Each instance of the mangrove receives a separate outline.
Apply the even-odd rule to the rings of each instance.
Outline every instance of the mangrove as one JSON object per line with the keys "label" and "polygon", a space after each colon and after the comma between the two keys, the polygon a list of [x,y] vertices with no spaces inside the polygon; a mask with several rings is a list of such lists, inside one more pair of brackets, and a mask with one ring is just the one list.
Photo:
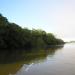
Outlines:
{"label": "mangrove", "polygon": [[26,48],[24,49],[28,48],[32,48],[36,47],[34,48],[41,47],[45,47],[49,45],[59,45],[64,44],[64,41],[61,39],[56,38],[52,33],[48,33],[43,30],[39,29],[33,29],[31,30],[27,28],[23,28],[16,24],[17,23],[12,23],[8,21],[8,19],[1,14],[0,15],[0,49],[15,49]]}

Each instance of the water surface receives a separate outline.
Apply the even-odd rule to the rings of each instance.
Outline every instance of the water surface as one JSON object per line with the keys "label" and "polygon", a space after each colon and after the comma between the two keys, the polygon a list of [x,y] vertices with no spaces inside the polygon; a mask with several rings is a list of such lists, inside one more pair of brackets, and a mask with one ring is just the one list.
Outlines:
{"label": "water surface", "polygon": [[38,50],[36,51],[35,49],[30,51],[24,52],[26,51],[20,52],[18,53],[16,50],[15,54],[10,54],[10,58],[9,55],[7,55],[9,53],[5,53],[7,54],[4,56],[7,58],[7,57],[6,56],[8,56],[8,58],[9,59],[4,60],[6,59],[1,58],[0,59],[1,59],[0,70],[0,75],[75,75],[75,43],[71,43],[73,44],[65,44],[64,47],[51,48],[43,50],[41,49],[42,50]]}

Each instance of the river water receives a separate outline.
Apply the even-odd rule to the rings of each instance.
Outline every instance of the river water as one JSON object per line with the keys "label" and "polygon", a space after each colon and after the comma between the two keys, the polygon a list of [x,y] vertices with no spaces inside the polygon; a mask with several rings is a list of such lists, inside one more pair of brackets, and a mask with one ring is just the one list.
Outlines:
{"label": "river water", "polygon": [[[13,54],[11,57],[8,57],[9,60],[9,58],[12,60],[16,60],[16,62],[11,63],[12,61],[10,63],[6,61],[8,60],[2,60],[6,62],[5,63],[1,62],[0,67],[0,75],[75,75],[75,43],[69,43],[71,44],[66,44],[62,47],[58,48],[60,47],[54,48],[49,48],[45,50],[38,50],[36,53],[36,50],[26,52],[20,53],[22,52],[19,53],[19,57],[20,59],[18,61],[18,55],[17,51],[14,56]],[[21,58],[20,56],[22,54]],[[22,58],[24,59],[20,60]]]}

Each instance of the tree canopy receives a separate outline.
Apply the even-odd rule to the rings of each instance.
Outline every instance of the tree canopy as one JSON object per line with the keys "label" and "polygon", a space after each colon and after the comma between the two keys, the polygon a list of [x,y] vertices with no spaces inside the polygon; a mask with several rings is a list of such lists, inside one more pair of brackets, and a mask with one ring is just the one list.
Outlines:
{"label": "tree canopy", "polygon": [[53,45],[64,44],[64,41],[55,37],[52,33],[47,33],[44,31],[40,29],[34,29],[30,30],[27,28],[22,28],[18,25],[16,23],[12,23],[8,21],[8,19],[1,14],[0,15],[0,48],[4,49],[8,49],[21,48],[29,48],[36,47],[34,48],[39,47],[43,47],[49,45]]}

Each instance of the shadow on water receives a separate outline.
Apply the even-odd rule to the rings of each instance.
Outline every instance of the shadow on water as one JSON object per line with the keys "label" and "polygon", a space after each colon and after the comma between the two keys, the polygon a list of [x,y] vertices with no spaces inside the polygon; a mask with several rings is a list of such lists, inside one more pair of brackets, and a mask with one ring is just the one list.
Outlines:
{"label": "shadow on water", "polygon": [[23,64],[27,64],[27,65],[31,63],[35,63],[42,62],[45,60],[47,59],[45,58],[49,55],[52,55],[53,56],[57,50],[63,48],[63,46],[57,46],[53,47],[50,47],[49,49],[49,47],[43,50],[44,49],[39,49],[25,50],[8,50],[10,51],[6,50],[1,50],[0,55],[0,75],[9,75],[11,72],[11,74],[15,73],[21,68]]}

